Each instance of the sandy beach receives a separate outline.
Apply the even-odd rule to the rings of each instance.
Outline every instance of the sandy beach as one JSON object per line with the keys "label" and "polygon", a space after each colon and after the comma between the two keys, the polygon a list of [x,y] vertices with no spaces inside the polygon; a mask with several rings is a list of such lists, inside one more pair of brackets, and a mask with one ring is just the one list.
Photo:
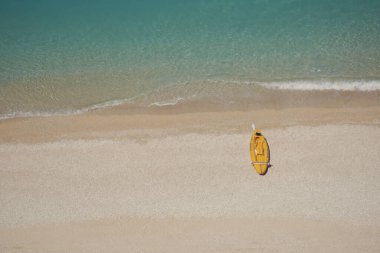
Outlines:
{"label": "sandy beach", "polygon": [[0,0],[0,253],[71,252],[191,253],[342,252],[380,252],[380,1],[247,0],[243,1],[217,0],[174,1],[170,0],[108,1],[100,0],[28,1]]}
{"label": "sandy beach", "polygon": [[[380,107],[355,107],[351,108],[300,108],[276,110],[210,112],[126,115],[115,109],[98,111],[82,115],[16,119],[0,121],[0,252],[378,252],[380,248],[380,188],[378,183],[380,160],[379,152],[380,148]],[[272,166],[266,176],[258,176],[250,164],[249,147],[251,121],[261,128],[270,145]]]}

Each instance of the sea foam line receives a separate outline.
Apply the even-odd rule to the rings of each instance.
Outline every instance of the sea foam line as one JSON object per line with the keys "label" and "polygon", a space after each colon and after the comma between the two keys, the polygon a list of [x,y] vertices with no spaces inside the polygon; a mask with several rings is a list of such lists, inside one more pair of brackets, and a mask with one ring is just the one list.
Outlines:
{"label": "sea foam line", "polygon": [[177,104],[181,101],[185,99],[181,97],[177,97],[177,98],[170,100],[163,101],[159,102],[155,102],[148,105],[148,107],[156,106],[158,107],[169,106],[173,106]]}
{"label": "sea foam line", "polygon": [[113,100],[105,102],[100,103],[90,106],[75,110],[68,110],[52,112],[42,112],[38,111],[34,112],[26,111],[17,111],[10,113],[0,115],[0,120],[5,120],[15,118],[38,117],[62,116],[79,115],[87,112],[94,111],[99,109],[103,109],[110,108],[128,103],[137,98],[141,96],[140,94],[139,96],[128,98],[127,99]]}
{"label": "sea foam line", "polygon": [[[224,79],[207,79],[203,82],[210,84],[235,85],[259,86],[265,88],[271,89],[301,91],[321,91],[326,90],[349,91],[361,91],[363,92],[380,91],[380,80],[317,80],[319,81],[309,80],[283,81],[266,82],[254,81],[226,80]],[[161,87],[155,90],[132,97],[118,100],[113,100],[96,104],[76,110],[68,110],[52,112],[45,112],[17,111],[0,115],[0,120],[5,120],[15,118],[34,117],[64,116],[81,114],[100,109],[109,108],[125,104],[130,103],[139,98],[148,97],[164,90],[164,89],[187,85],[191,86],[193,84],[185,83],[163,87]],[[148,107],[156,106],[159,107],[176,105],[187,98],[182,97],[178,97],[174,99],[150,103]]]}
{"label": "sea foam line", "polygon": [[255,83],[265,88],[285,90],[315,91],[331,90],[344,91],[375,91],[380,90],[380,80],[364,80],[352,81],[354,80],[348,81],[341,80],[333,81],[305,81],[299,80],[301,81],[278,82],[260,83],[262,82]]}
{"label": "sea foam line", "polygon": [[232,80],[226,79],[206,79],[206,83],[217,84],[222,84],[226,85],[230,84],[237,85],[257,85],[265,88],[274,89],[286,90],[313,91],[333,90],[342,91],[373,91],[380,90],[380,80],[302,80],[280,81],[271,81],[267,82],[263,81]]}

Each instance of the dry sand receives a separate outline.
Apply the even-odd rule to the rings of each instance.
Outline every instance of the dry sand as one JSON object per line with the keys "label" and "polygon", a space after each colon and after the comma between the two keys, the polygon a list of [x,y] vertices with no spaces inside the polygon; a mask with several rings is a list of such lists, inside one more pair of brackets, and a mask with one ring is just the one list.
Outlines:
{"label": "dry sand", "polygon": [[[0,252],[380,252],[380,186],[378,182],[380,162],[380,109],[376,107],[339,109],[297,109],[262,111],[191,113],[163,115],[128,115],[100,112],[79,116],[21,119],[0,121]],[[272,166],[266,176],[258,176],[250,165],[249,152],[250,122],[255,122],[263,131],[270,145]]]}

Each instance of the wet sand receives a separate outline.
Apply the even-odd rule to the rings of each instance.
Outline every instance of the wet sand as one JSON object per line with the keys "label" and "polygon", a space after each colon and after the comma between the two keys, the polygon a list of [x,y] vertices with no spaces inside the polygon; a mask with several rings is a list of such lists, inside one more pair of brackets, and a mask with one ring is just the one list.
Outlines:
{"label": "wet sand", "polygon": [[[379,152],[380,148],[380,110],[377,106],[351,108],[306,108],[275,110],[186,113],[173,113],[157,115],[126,115],[117,111],[100,111],[78,116],[15,119],[0,122],[0,248],[3,252],[200,252],[378,252],[380,248],[380,188],[378,184],[380,160]],[[271,149],[271,167],[266,176],[258,176],[249,163],[250,122],[255,122],[267,138]]]}

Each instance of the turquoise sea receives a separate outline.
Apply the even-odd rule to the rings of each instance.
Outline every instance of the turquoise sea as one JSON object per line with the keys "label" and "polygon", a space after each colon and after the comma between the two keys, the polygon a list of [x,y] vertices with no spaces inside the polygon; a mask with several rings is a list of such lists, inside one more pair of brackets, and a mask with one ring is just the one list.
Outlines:
{"label": "turquoise sea", "polygon": [[246,101],[257,99],[261,92],[284,90],[341,91],[376,92],[380,91],[380,0],[232,0],[61,0],[0,0],[0,119],[24,116],[78,113],[98,108],[126,104],[143,107],[174,105],[196,100],[213,101],[227,106],[242,99]]}

